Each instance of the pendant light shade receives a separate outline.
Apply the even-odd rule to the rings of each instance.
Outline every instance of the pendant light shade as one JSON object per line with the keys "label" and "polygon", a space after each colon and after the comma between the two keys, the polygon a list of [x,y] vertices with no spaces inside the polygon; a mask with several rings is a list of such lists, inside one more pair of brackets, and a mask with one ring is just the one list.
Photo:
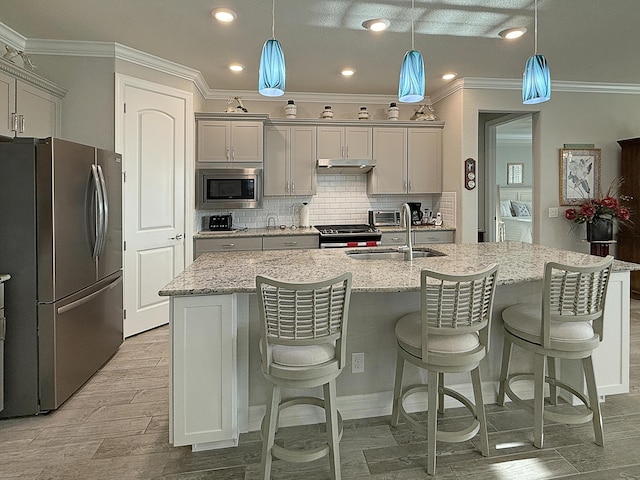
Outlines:
{"label": "pendant light shade", "polygon": [[285,84],[286,72],[284,55],[280,43],[274,38],[266,41],[263,47],[260,63],[259,72],[259,93],[265,96],[275,97],[283,95],[285,91]]}
{"label": "pendant light shade", "polygon": [[263,47],[260,61],[259,72],[259,82],[258,89],[259,93],[265,96],[273,97],[282,96],[285,91],[285,86],[286,72],[284,55],[280,44],[275,38],[275,0],[272,0],[272,38],[266,41]]}
{"label": "pendant light shade", "polygon": [[424,99],[425,83],[425,77],[423,57],[419,51],[415,50],[406,51],[403,61],[400,74],[398,97],[400,102],[418,102]]}
{"label": "pendant light shade", "polygon": [[423,57],[419,51],[415,50],[414,39],[414,22],[413,18],[414,10],[414,0],[412,0],[411,15],[411,40],[412,46],[411,50],[407,51],[404,57],[401,69],[399,82],[398,95],[399,101],[405,103],[414,102],[418,102],[424,99],[425,85],[425,77]]}
{"label": "pendant light shade", "polygon": [[527,60],[523,76],[522,99],[524,104],[535,104],[548,101],[551,95],[551,88],[550,73],[546,58],[542,55],[533,55]]}
{"label": "pendant light shade", "polygon": [[534,7],[534,55],[529,58],[526,63],[523,78],[522,94],[523,104],[535,104],[544,102],[549,100],[551,95],[551,88],[550,71],[545,57],[537,53],[538,40],[537,36],[538,26],[538,19],[537,0],[535,0]]}

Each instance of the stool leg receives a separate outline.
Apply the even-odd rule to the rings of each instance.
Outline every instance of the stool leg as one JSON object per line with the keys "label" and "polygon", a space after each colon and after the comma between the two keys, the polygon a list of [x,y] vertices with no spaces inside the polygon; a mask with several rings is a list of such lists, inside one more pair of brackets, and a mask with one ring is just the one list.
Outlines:
{"label": "stool leg", "polygon": [[391,426],[397,427],[399,419],[399,402],[401,401],[402,387],[403,374],[404,366],[404,360],[398,351],[397,355],[396,364],[396,371],[394,385],[392,413],[390,422]]}
{"label": "stool leg", "polygon": [[592,419],[594,430],[596,444],[600,446],[604,446],[603,430],[601,413],[592,360],[591,356],[582,359],[586,382],[590,406],[593,414],[593,419]]}
{"label": "stool leg", "polygon": [[545,374],[545,368],[546,358],[544,355],[536,354],[534,361],[534,442],[534,446],[538,448],[543,448],[543,434],[544,412],[544,396]]}
{"label": "stool leg", "polygon": [[497,400],[497,405],[503,406],[505,398],[505,385],[507,380],[510,357],[512,344],[505,334],[504,340],[502,360],[500,377],[499,384],[499,390]]}
{"label": "stool leg", "polygon": [[440,414],[444,414],[444,409],[445,411],[444,404],[444,373],[440,372],[438,375],[438,411]]}
{"label": "stool leg", "polygon": [[327,437],[329,448],[329,455],[331,471],[331,480],[341,480],[339,441],[339,429],[337,412],[335,379],[333,379],[323,386],[324,394],[325,410]]}
{"label": "stool leg", "polygon": [[555,384],[555,381],[557,377],[557,372],[555,358],[553,357],[547,357],[547,362],[548,377],[552,380],[549,382],[550,400],[551,405],[557,405],[557,388]]}
{"label": "stool leg", "polygon": [[281,399],[281,390],[278,385],[272,384],[271,391],[271,397],[270,402],[267,403],[265,417],[267,424],[267,432],[262,432],[263,436],[262,457],[261,467],[263,480],[270,480],[271,476],[272,454],[272,448],[274,444],[275,433],[277,429],[278,416],[280,399]]}
{"label": "stool leg", "polygon": [[437,425],[437,407],[436,409],[438,392],[438,373],[434,371],[428,371],[428,400],[427,423],[427,473],[431,475],[435,475],[436,463],[436,447]]}
{"label": "stool leg", "polygon": [[481,384],[480,368],[477,367],[471,371],[472,382],[475,402],[476,416],[479,422],[480,426],[479,432],[481,445],[481,454],[486,457],[489,456],[489,449],[487,427]]}

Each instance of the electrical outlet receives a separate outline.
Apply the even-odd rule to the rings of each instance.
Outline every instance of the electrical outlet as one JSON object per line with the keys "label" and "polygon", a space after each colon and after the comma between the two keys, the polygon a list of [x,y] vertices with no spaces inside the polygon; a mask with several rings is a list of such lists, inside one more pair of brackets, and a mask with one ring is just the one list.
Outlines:
{"label": "electrical outlet", "polygon": [[364,373],[364,353],[352,353],[352,373]]}
{"label": "electrical outlet", "polygon": [[554,218],[558,217],[558,208],[556,207],[551,207],[549,208],[549,212],[548,214],[549,218]]}

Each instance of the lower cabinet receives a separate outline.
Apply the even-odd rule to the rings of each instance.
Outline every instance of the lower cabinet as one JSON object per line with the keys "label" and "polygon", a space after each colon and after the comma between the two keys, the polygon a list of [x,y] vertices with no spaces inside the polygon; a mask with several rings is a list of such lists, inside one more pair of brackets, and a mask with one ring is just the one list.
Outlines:
{"label": "lower cabinet", "polygon": [[[412,241],[415,245],[420,244],[454,243],[454,236],[455,232],[451,230],[414,230],[412,233]],[[406,244],[405,233],[404,231],[395,231],[391,232],[382,232],[381,243],[382,246],[392,246],[396,245],[400,246]]]}
{"label": "lower cabinet", "polygon": [[193,449],[223,448],[238,445],[237,345],[236,341],[237,323],[236,305],[233,294],[209,296],[171,297],[171,333],[170,406],[169,413],[170,441],[174,446],[193,445]]}
{"label": "lower cabinet", "polygon": [[241,237],[231,238],[227,237],[223,238],[199,238],[194,240],[194,259],[204,253],[231,251],[258,251],[262,250],[262,236],[258,237]]}
{"label": "lower cabinet", "polygon": [[263,250],[273,250],[296,249],[315,249],[319,248],[319,235],[293,235],[291,236],[267,236],[263,237]]}

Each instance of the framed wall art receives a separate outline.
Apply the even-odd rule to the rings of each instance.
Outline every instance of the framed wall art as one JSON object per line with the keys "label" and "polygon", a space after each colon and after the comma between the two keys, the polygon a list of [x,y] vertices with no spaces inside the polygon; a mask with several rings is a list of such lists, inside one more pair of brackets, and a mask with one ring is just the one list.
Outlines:
{"label": "framed wall art", "polygon": [[596,198],[600,193],[600,178],[601,150],[593,148],[589,149],[578,149],[564,148],[560,150],[560,205],[575,205],[584,203],[585,200]]}
{"label": "framed wall art", "polygon": [[524,184],[524,163],[507,163],[507,184]]}

